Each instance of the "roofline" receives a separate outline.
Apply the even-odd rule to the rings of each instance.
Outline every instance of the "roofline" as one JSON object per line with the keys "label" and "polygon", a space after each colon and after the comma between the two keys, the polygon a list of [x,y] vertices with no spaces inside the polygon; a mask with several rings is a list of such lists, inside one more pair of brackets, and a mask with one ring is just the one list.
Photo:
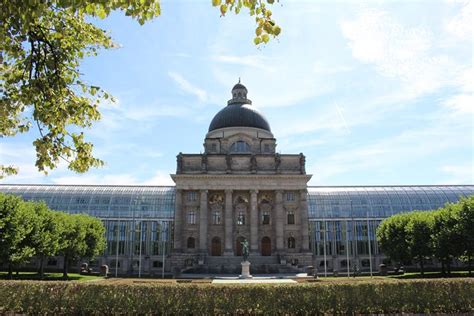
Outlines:
{"label": "roofline", "polygon": [[[164,188],[175,188],[175,185],[129,185],[125,184],[121,185],[108,185],[100,184],[96,185],[90,184],[20,184],[4,183],[0,183],[0,186],[50,186],[67,187],[71,186],[80,187],[140,187],[151,188],[155,187]],[[474,184],[456,184],[448,185],[450,184],[434,185],[433,184],[427,185],[421,184],[419,185],[348,185],[326,186],[308,186],[307,189],[314,188],[355,188],[378,187],[433,187],[452,187],[461,186],[474,187]]]}
{"label": "roofline", "polygon": [[175,185],[130,185],[124,184],[112,185],[96,184],[98,185],[90,184],[18,184],[0,183],[0,186],[50,186],[67,187],[71,186],[80,187],[145,187],[152,188],[156,187],[165,188],[175,188]]}

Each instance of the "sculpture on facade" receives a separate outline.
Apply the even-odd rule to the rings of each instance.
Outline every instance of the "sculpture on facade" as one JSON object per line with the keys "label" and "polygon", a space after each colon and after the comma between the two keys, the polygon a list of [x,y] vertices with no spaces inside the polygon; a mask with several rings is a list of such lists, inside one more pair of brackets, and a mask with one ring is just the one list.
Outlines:
{"label": "sculpture on facade", "polygon": [[305,174],[306,173],[305,168],[305,157],[303,153],[300,153],[300,172],[301,174]]}
{"label": "sculpture on facade", "polygon": [[278,174],[280,171],[281,157],[279,153],[276,153],[275,156],[275,169]]}
{"label": "sculpture on facade", "polygon": [[257,155],[253,154],[252,153],[250,163],[251,167],[251,169],[250,167],[252,173],[255,173],[257,170],[257,161],[256,156]]}
{"label": "sculpture on facade", "polygon": [[207,172],[208,166],[207,154],[205,153],[204,153],[201,158],[201,168],[203,172]]}
{"label": "sculpture on facade", "polygon": [[183,169],[183,156],[181,152],[177,155],[177,169],[176,173],[178,174],[182,173]]}

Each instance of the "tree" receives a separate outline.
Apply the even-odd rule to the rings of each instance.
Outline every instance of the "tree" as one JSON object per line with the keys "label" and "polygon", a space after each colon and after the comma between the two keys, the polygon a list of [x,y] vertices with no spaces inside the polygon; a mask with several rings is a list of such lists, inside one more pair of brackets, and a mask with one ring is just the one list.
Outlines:
{"label": "tree", "polygon": [[460,206],[457,210],[458,212],[457,217],[458,221],[456,226],[456,231],[458,231],[461,236],[461,246],[459,255],[459,259],[467,262],[470,276],[472,272],[472,259],[474,256],[474,196],[470,196],[470,197],[463,199],[459,202]]}
{"label": "tree", "polygon": [[32,234],[37,224],[37,219],[31,207],[31,204],[25,203],[21,198],[11,195],[0,194],[0,262],[8,265],[8,276],[12,278],[13,266],[18,265],[27,261],[33,257],[36,253],[35,249],[31,244]]}
{"label": "tree", "polygon": [[451,261],[461,253],[462,241],[462,236],[457,229],[457,224],[458,220],[456,215],[457,209],[461,206],[458,204],[447,204],[445,207],[440,209],[434,213],[433,228],[433,235],[434,255],[442,264],[442,273],[446,274],[446,267],[449,275],[450,269]]}
{"label": "tree", "polygon": [[409,249],[409,244],[407,238],[406,226],[408,225],[410,218],[410,213],[400,213],[383,220],[378,227],[376,232],[378,244],[382,250],[390,259],[400,263],[411,259],[411,255]]}
{"label": "tree", "polygon": [[[41,134],[33,143],[36,150],[36,167],[41,171],[45,172],[56,167],[61,158],[66,161],[69,169],[78,172],[86,172],[89,168],[103,166],[103,161],[93,156],[93,144],[85,140],[83,129],[91,126],[93,122],[100,119],[99,104],[104,100],[111,98],[105,91],[82,80],[79,70],[80,63],[84,57],[94,55],[102,48],[107,49],[115,47],[111,38],[106,32],[90,22],[89,17],[104,19],[114,10],[120,10],[135,19],[141,24],[161,14],[159,0],[58,0],[42,1],[0,0],[0,68],[0,137],[11,136],[27,132],[34,124]],[[212,0],[213,5],[219,7],[222,16],[231,11],[237,14],[245,7],[256,20],[256,31],[255,44],[267,43],[271,36],[277,36],[281,30],[272,19],[272,14],[263,0]],[[14,166],[0,165],[0,177],[18,172]],[[267,4],[273,4],[275,0],[266,0]]]}
{"label": "tree", "polygon": [[93,258],[104,250],[105,246],[105,228],[100,220],[84,214],[76,214],[72,215],[63,213],[61,216],[61,220],[63,224],[62,229],[62,239],[59,252],[63,257],[64,261],[63,268],[63,278],[68,278],[68,270],[70,263],[76,261],[81,258]]}
{"label": "tree", "polygon": [[433,252],[432,232],[433,226],[433,217],[432,212],[422,211],[409,212],[409,220],[405,229],[411,259],[415,259],[419,263],[420,267],[421,275],[424,276],[424,259],[432,256]]}
{"label": "tree", "polygon": [[57,255],[59,250],[61,235],[61,218],[57,212],[50,210],[44,202],[34,202],[33,207],[38,219],[38,222],[32,234],[33,237],[32,244],[36,251],[36,255],[38,258],[40,263],[39,270],[40,278],[42,279],[44,275],[44,262],[46,258]]}

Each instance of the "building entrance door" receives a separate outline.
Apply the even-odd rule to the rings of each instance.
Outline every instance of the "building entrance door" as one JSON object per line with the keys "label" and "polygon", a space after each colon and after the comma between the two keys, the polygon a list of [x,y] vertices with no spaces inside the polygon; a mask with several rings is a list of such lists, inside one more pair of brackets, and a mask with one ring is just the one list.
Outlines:
{"label": "building entrance door", "polygon": [[261,241],[261,255],[264,256],[271,256],[271,241],[269,237],[263,237]]}
{"label": "building entrance door", "polygon": [[242,242],[244,242],[245,238],[241,236],[239,236],[236,241],[235,252],[235,256],[241,256],[243,255],[243,251]]}
{"label": "building entrance door", "polygon": [[219,237],[214,237],[211,242],[211,256],[221,256],[222,253],[221,248],[221,241]]}

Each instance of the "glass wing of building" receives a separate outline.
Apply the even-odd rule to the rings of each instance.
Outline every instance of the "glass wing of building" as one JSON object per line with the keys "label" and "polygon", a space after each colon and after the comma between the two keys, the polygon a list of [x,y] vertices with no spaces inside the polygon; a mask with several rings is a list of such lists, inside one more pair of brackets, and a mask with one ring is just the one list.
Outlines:
{"label": "glass wing of building", "polygon": [[[415,210],[431,210],[440,208],[447,203],[456,202],[462,197],[474,195],[474,185],[456,186],[360,186],[308,187],[308,193],[310,248],[317,259],[318,269],[343,270],[359,265],[361,269],[366,269],[373,262],[371,258],[377,258],[374,264],[380,263],[383,256],[378,247],[375,236],[376,228],[383,219],[397,213]],[[0,192],[18,195],[27,200],[45,201],[51,209],[73,213],[84,213],[100,218],[106,227],[107,247],[104,256],[128,257],[133,270],[140,264],[136,258],[147,256],[154,258],[170,253],[172,247],[173,225],[175,205],[175,188],[156,186],[101,186],[79,185],[0,185]]]}

